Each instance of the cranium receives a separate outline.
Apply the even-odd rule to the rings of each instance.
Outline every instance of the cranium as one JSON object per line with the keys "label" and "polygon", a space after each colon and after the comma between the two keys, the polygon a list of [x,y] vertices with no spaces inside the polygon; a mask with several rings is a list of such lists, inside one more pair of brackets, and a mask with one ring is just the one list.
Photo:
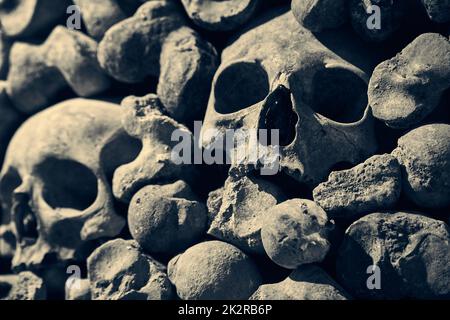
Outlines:
{"label": "cranium", "polygon": [[86,249],[91,240],[118,235],[126,223],[124,218],[117,214],[114,209],[110,181],[114,171],[119,165],[131,161],[128,156],[137,153],[140,146],[126,134],[121,125],[122,110],[118,105],[100,101],[80,99],[74,99],[61,103],[38,114],[26,121],[16,133],[9,146],[0,178],[0,194],[4,207],[4,213],[8,213],[17,239],[17,248],[13,261],[13,267],[20,270],[22,267],[37,268],[44,266],[47,262],[60,263],[81,259],[87,255]]}
{"label": "cranium", "polygon": [[313,186],[324,179],[332,168],[343,163],[355,164],[371,155],[376,149],[371,110],[367,103],[367,74],[358,67],[337,55],[323,44],[310,32],[298,24],[290,11],[272,19],[244,33],[230,46],[223,51],[222,62],[215,76],[209,103],[202,131],[202,143],[205,148],[210,147],[228,129],[280,129],[280,168],[298,181]]}

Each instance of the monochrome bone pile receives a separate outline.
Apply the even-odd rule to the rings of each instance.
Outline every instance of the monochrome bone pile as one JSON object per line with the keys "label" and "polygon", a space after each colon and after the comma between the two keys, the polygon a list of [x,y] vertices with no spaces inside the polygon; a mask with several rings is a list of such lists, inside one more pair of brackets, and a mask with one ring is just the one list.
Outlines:
{"label": "monochrome bone pile", "polygon": [[200,300],[204,299],[277,300],[417,299],[450,299],[450,1],[436,0],[100,0],[2,0],[0,10],[0,300],[65,300]]}

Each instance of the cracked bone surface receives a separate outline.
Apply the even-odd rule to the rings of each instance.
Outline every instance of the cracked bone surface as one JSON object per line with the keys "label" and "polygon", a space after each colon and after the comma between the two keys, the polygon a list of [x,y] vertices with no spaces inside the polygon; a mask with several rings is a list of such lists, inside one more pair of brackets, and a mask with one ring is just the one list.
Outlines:
{"label": "cracked bone surface", "polygon": [[188,249],[183,253],[175,257],[169,262],[168,269],[168,273],[170,280],[176,288],[177,293],[180,298],[184,300],[227,300],[248,299],[261,283],[261,277],[255,264],[250,257],[232,245],[219,241],[208,241],[196,245]]}
{"label": "cracked bone surface", "polygon": [[69,261],[80,261],[86,258],[90,240],[117,236],[125,225],[125,219],[115,212],[110,184],[107,177],[121,164],[130,161],[129,156],[133,154],[133,141],[124,131],[121,125],[122,110],[119,105],[95,100],[73,99],[54,106],[43,111],[30,118],[18,129],[9,145],[0,177],[0,194],[5,223],[13,222],[17,246],[12,264],[14,269],[48,267]]}
{"label": "cracked bone surface", "polygon": [[67,0],[2,0],[0,3],[0,20],[6,34],[10,37],[27,37],[32,36],[53,26],[66,14],[66,8],[70,5],[71,1]]}
{"label": "cracked bone surface", "polygon": [[[298,24],[292,13],[288,12],[277,16],[241,34],[236,41],[223,51],[221,64],[214,77],[211,94],[202,129],[202,139],[203,147],[208,148],[214,144],[218,137],[225,134],[227,129],[241,129],[249,131],[261,129],[270,130],[279,129],[279,142],[280,166],[283,171],[298,181],[314,187],[325,179],[334,165],[344,162],[356,164],[373,154],[376,148],[371,111],[367,103],[367,74],[351,63],[341,58],[347,50],[345,40],[340,45],[340,56],[321,43],[311,32]],[[363,56],[363,51],[353,50],[351,56]]]}
{"label": "cracked bone surface", "polygon": [[231,243],[246,252],[261,254],[265,253],[261,237],[261,229],[263,225],[264,217],[268,210],[286,198],[278,186],[257,178],[247,177],[234,177],[230,176],[226,181],[224,187],[210,193],[207,204],[208,205],[209,225],[208,234],[223,241]]}
{"label": "cracked bone surface", "polygon": [[225,1],[217,0],[181,0],[182,3],[190,19],[197,25],[204,29],[212,31],[230,31],[237,28],[247,22],[252,16],[256,10],[260,0],[229,0]]}
{"label": "cracked bone surface", "polygon": [[288,269],[295,269],[301,265],[320,262],[324,259],[330,248],[330,244],[328,240],[328,234],[333,228],[333,223],[329,222],[326,212],[312,201],[304,199],[293,199],[284,202],[270,209],[266,215],[262,224],[261,236],[265,251],[270,258],[277,264]]}
{"label": "cracked bone surface", "polygon": [[446,208],[450,203],[450,125],[444,124],[428,124],[415,129],[402,136],[398,141],[398,146],[392,153],[398,160],[402,168],[403,182],[403,191],[410,201],[420,207],[431,208]]}
{"label": "cracked bone surface", "polygon": [[129,202],[134,194],[144,186],[153,183],[168,182],[180,179],[190,182],[195,174],[195,169],[190,163],[183,163],[179,164],[173,161],[173,156],[174,148],[179,142],[171,139],[172,134],[176,133],[181,135],[188,142],[193,142],[193,136],[189,129],[167,116],[157,96],[152,94],[142,97],[128,97],[123,100],[122,105],[124,111],[122,119],[122,123],[125,130],[129,135],[141,141],[142,147],[141,151],[133,161],[125,164],[118,168],[114,174],[113,181],[113,192],[116,198],[124,202]]}
{"label": "cracked bone surface", "polygon": [[98,56],[98,60],[103,69],[114,78],[122,82],[131,83],[139,82],[150,76],[158,76],[160,67],[159,62],[162,45],[166,37],[173,31],[185,25],[185,20],[181,10],[175,2],[169,1],[149,1],[145,3],[136,11],[135,15],[116,24],[107,31],[99,45]]}
{"label": "cracked bone surface", "polygon": [[351,218],[358,215],[391,208],[396,204],[400,197],[402,181],[400,166],[396,158],[388,154],[384,154],[371,157],[363,163],[358,165],[352,169],[332,172],[326,182],[322,183],[313,190],[314,201],[324,209],[331,218]]}
{"label": "cracked bone surface", "polygon": [[317,266],[313,265],[306,265],[300,267],[292,272],[286,279],[278,283],[261,285],[255,293],[250,298],[250,300],[348,300],[350,297],[324,270]]}
{"label": "cracked bone surface", "polygon": [[[356,298],[392,299],[411,298],[420,299],[449,298],[450,290],[450,229],[444,222],[420,215],[411,213],[399,212],[395,213],[375,213],[368,215],[353,223],[347,231],[337,259],[337,273],[340,283]],[[367,285],[369,283],[375,286],[376,290]],[[378,286],[377,281],[381,281],[381,287]]]}
{"label": "cracked bone surface", "polygon": [[17,274],[11,275],[0,275],[0,300],[45,300],[47,296],[46,288],[43,280],[37,276],[33,273],[28,271],[24,271]]}
{"label": "cracked bone surface", "polygon": [[204,233],[206,228],[207,212],[206,206],[198,200],[189,186],[183,181],[178,181],[172,184],[162,185],[150,185],[143,188],[136,193],[131,200],[128,212],[128,224],[130,232],[133,237],[146,252],[153,253],[177,253],[189,247],[199,240]]}
{"label": "cracked bone surface", "polygon": [[346,0],[293,0],[291,9],[298,22],[306,28],[314,32],[320,32],[327,29],[331,29],[339,27],[345,23],[348,19],[347,10],[347,5]]}
{"label": "cracked bone surface", "polygon": [[87,265],[92,297],[95,300],[167,300],[172,298],[173,290],[172,286],[167,276],[165,267],[160,263],[144,253],[137,243],[132,240],[114,239],[100,246],[89,256]]}
{"label": "cracked bone surface", "polygon": [[80,97],[89,97],[101,93],[110,87],[110,80],[103,72],[99,66],[96,58],[97,42],[81,32],[70,30],[58,25],[52,32],[44,43],[40,45],[34,45],[22,42],[17,42],[12,46],[10,54],[10,68],[7,80],[8,84],[7,92],[16,108],[27,114],[33,114],[59,101],[55,101],[59,92],[69,87]]}
{"label": "cracked bone surface", "polygon": [[450,40],[436,33],[427,33],[419,36],[400,53],[393,58],[382,63],[375,69],[370,81],[368,93],[374,116],[394,128],[408,128],[419,123],[437,107],[445,90],[450,89]]}

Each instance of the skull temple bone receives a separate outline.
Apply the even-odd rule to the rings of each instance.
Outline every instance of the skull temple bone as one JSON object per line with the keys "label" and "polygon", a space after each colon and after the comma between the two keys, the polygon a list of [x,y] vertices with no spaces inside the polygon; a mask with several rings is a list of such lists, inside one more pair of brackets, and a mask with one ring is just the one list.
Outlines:
{"label": "skull temple bone", "polygon": [[325,46],[310,32],[298,24],[290,11],[251,29],[243,34],[223,52],[221,65],[216,73],[202,131],[201,144],[208,149],[229,129],[245,129],[250,130],[269,129],[279,129],[279,140],[280,166],[283,171],[301,183],[313,186],[324,180],[332,169],[343,164],[356,164],[373,154],[377,149],[373,125],[373,117],[367,101],[367,88],[369,76],[362,70]]}

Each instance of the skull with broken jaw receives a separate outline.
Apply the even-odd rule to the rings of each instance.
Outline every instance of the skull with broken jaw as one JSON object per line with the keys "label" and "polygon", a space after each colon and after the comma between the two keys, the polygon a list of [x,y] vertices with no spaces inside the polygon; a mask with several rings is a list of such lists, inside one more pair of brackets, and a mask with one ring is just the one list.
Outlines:
{"label": "skull with broken jaw", "polygon": [[222,63],[214,78],[213,87],[202,131],[202,143],[205,148],[211,147],[219,137],[229,129],[266,130],[279,129],[279,149],[281,169],[301,183],[313,186],[323,180],[332,168],[342,163],[354,164],[370,156],[376,149],[371,110],[367,103],[367,89],[368,77],[363,71],[334,53],[315,38],[313,34],[297,24],[292,14],[288,12],[258,26],[243,34],[229,47],[225,49],[222,58]]}
{"label": "skull with broken jaw", "polygon": [[46,110],[30,118],[16,133],[9,146],[0,178],[0,195],[4,208],[4,212],[10,215],[3,218],[5,224],[12,221],[17,242],[17,248],[13,261],[13,267],[19,270],[23,268],[39,268],[51,263],[61,263],[85,258],[89,240],[117,236],[125,224],[124,218],[117,214],[114,209],[111,188],[109,181],[115,169],[122,164],[131,161],[128,157],[132,157],[139,152],[140,145],[127,135],[121,125],[122,109],[117,105],[100,101],[80,99],[67,101]]}

